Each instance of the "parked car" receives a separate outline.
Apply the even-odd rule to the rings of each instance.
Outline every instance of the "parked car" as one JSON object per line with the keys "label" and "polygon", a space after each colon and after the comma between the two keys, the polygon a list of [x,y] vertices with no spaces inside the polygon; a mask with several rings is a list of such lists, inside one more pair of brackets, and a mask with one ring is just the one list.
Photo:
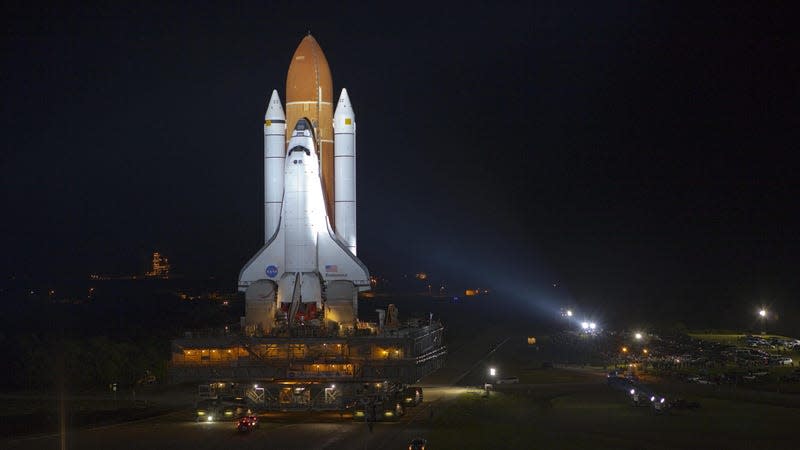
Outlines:
{"label": "parked car", "polygon": [[406,406],[415,406],[422,402],[423,398],[422,389],[421,387],[407,387],[403,392],[402,403]]}
{"label": "parked car", "polygon": [[421,438],[414,438],[409,444],[408,449],[411,450],[425,450],[426,448],[427,442],[425,439]]}
{"label": "parked car", "polygon": [[258,428],[259,424],[259,418],[255,415],[246,415],[238,420],[236,427],[237,431],[242,432],[248,432],[256,428]]}
{"label": "parked car", "polygon": [[196,409],[196,421],[199,422],[204,421],[210,422],[220,419],[219,408],[219,402],[215,400],[207,399],[199,402]]}

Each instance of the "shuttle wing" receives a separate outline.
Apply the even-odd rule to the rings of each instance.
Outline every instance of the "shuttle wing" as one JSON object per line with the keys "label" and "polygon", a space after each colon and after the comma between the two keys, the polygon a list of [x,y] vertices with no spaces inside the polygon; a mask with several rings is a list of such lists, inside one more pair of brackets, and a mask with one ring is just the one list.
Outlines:
{"label": "shuttle wing", "polygon": [[285,232],[283,227],[278,223],[277,230],[270,240],[248,261],[240,272],[238,286],[239,291],[244,292],[251,283],[260,279],[266,279],[276,281],[280,279],[284,272],[285,264]]}
{"label": "shuttle wing", "polygon": [[326,281],[342,280],[351,281],[360,291],[364,287],[370,286],[368,269],[357,257],[350,252],[344,243],[337,238],[328,221],[327,222],[327,233],[321,232],[318,236],[318,268],[319,272]]}

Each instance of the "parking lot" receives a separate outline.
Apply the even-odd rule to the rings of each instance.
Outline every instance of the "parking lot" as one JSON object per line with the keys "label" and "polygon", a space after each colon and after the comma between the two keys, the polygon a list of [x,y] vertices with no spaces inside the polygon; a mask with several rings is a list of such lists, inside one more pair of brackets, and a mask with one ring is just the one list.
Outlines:
{"label": "parking lot", "polygon": [[800,339],[776,336],[758,336],[730,334],[694,334],[662,335],[643,333],[602,331],[595,333],[567,332],[557,333],[550,337],[548,353],[554,361],[568,364],[591,365],[618,369],[634,377],[655,377],[670,381],[677,381],[707,385],[727,385],[739,388],[779,392],[800,392]]}

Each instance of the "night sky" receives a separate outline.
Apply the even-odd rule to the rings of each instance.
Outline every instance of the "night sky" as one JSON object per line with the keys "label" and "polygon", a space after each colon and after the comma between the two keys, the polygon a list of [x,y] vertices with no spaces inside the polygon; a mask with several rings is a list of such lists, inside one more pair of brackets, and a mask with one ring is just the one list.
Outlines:
{"label": "night sky", "polygon": [[34,2],[4,2],[2,53],[2,270],[5,277],[44,279],[83,277],[90,273],[142,273],[150,251],[161,250],[182,275],[232,279],[262,244],[263,111],[273,88],[284,98],[286,71],[295,48],[309,28],[328,56],[336,92],[347,87],[358,121],[359,256],[375,274],[425,270],[456,283],[483,284],[523,300],[530,294],[584,304],[613,302],[647,309],[658,303],[677,313],[724,311],[762,302],[786,306],[800,297],[799,181],[796,160],[800,122],[800,38],[790,10],[765,4],[648,2],[596,2],[544,5],[457,2],[450,6],[395,4],[397,9],[366,9],[366,3],[263,2],[263,6],[231,6],[224,2],[142,6],[112,1],[84,7],[30,6]]}

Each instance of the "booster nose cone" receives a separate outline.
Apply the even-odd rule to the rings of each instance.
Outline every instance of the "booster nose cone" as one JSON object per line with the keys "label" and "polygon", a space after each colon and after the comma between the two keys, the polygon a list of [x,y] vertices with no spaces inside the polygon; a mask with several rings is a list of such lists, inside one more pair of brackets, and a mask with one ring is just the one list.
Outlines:
{"label": "booster nose cone", "polygon": [[334,115],[334,127],[336,131],[342,126],[349,126],[353,124],[354,112],[346,89],[342,89]]}
{"label": "booster nose cone", "polygon": [[277,90],[273,90],[271,95],[265,115],[265,121],[275,122],[284,121],[285,123],[285,115]]}

